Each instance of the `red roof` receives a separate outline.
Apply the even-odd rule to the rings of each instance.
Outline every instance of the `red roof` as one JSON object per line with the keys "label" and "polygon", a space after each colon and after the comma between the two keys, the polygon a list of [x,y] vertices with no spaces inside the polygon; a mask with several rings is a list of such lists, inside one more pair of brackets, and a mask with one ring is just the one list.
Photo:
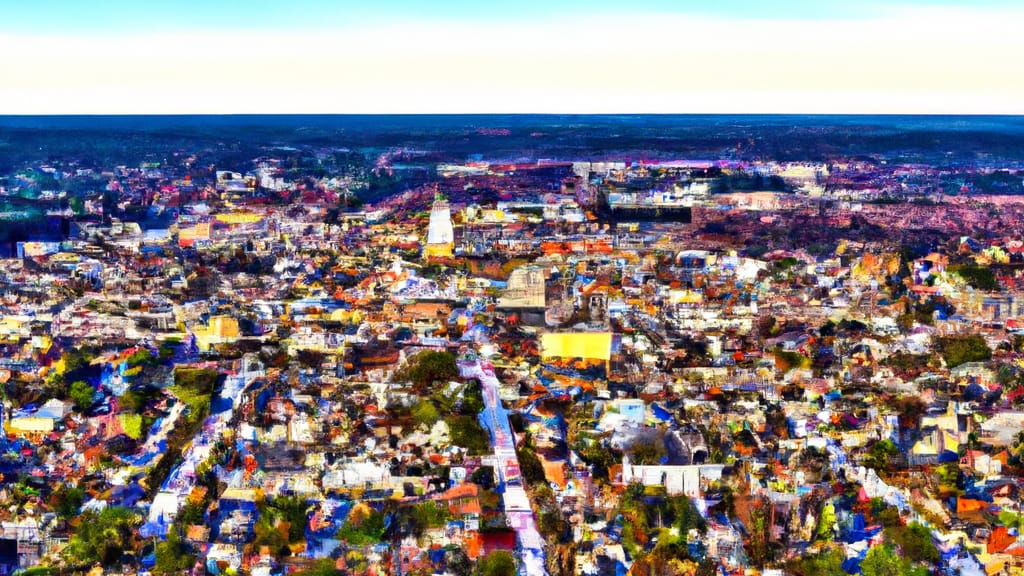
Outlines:
{"label": "red roof", "polygon": [[485,555],[497,550],[501,550],[514,553],[516,548],[516,536],[515,532],[510,530],[501,532],[481,532],[483,543],[483,554]]}

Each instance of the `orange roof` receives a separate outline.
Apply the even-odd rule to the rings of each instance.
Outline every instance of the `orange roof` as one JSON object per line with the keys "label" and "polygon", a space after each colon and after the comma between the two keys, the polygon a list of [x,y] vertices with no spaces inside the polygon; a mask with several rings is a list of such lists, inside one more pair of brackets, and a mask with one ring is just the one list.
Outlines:
{"label": "orange roof", "polygon": [[1016,537],[1009,534],[1008,529],[1004,526],[998,526],[993,529],[987,542],[986,553],[993,554],[1002,552],[1016,541]]}
{"label": "orange roof", "polygon": [[474,497],[478,496],[479,488],[475,483],[469,482],[465,482],[453,487],[439,495],[437,499],[445,501],[459,498]]}
{"label": "orange roof", "polygon": [[475,532],[465,538],[463,542],[466,548],[467,556],[472,559],[475,559],[480,556],[482,547],[482,538],[478,532]]}
{"label": "orange roof", "polygon": [[454,487],[441,494],[438,499],[448,503],[449,512],[455,515],[468,514],[479,514],[483,512],[478,498],[478,486],[471,482],[467,482]]}
{"label": "orange roof", "polygon": [[957,512],[958,514],[966,512],[979,511],[984,510],[988,505],[988,503],[984,501],[960,497],[957,502]]}
{"label": "orange roof", "polygon": [[556,483],[559,487],[564,489],[567,483],[564,471],[563,461],[549,461],[541,459],[546,479],[550,482]]}

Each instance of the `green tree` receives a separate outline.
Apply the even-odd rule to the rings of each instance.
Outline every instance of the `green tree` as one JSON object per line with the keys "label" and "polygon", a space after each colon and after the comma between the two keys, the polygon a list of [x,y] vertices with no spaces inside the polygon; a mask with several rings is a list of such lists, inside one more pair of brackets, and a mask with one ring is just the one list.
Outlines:
{"label": "green tree", "polygon": [[195,556],[188,550],[187,546],[183,543],[176,527],[171,527],[168,531],[166,540],[157,544],[155,548],[155,563],[153,571],[156,574],[167,575],[182,574],[195,563]]}
{"label": "green tree", "polygon": [[772,559],[770,513],[770,503],[764,499],[759,499],[754,502],[750,512],[750,530],[746,544],[748,553],[753,566],[763,567]]}
{"label": "green tree", "polygon": [[305,526],[308,519],[309,506],[304,498],[297,496],[280,496],[275,498],[268,505],[264,505],[261,511],[261,515],[266,515],[279,522],[281,526],[287,528],[288,540],[290,544],[305,541]]}
{"label": "green tree", "polygon": [[450,441],[454,445],[467,449],[470,455],[480,455],[488,453],[490,449],[488,433],[480,426],[477,416],[450,416],[444,420],[448,424]]}
{"label": "green tree", "polygon": [[885,530],[885,537],[886,541],[899,547],[903,554],[913,562],[935,563],[939,561],[941,555],[932,540],[931,533],[928,528],[917,522],[913,522],[906,526],[893,526]]}
{"label": "green tree", "polygon": [[200,525],[204,523],[204,505],[188,502],[182,508],[177,517],[177,519],[183,526],[194,525]]}
{"label": "green tree", "polygon": [[217,370],[208,368],[197,369],[195,368],[177,368],[174,373],[175,385],[177,387],[187,388],[198,394],[209,395],[213,393],[220,376]]}
{"label": "green tree", "polygon": [[663,440],[659,437],[633,445],[631,449],[630,459],[634,464],[643,465],[657,465],[667,453]]}
{"label": "green tree", "polygon": [[294,573],[294,576],[341,576],[345,573],[337,569],[335,560],[325,558],[319,560],[312,566]]}
{"label": "green tree", "polygon": [[52,505],[55,512],[61,517],[65,519],[69,519],[78,515],[81,506],[84,500],[84,491],[80,488],[63,485],[52,495]]}
{"label": "green tree", "polygon": [[142,365],[152,365],[156,363],[158,359],[152,355],[150,351],[146,348],[141,348],[127,358],[127,362],[130,368]]}
{"label": "green tree", "polygon": [[521,476],[525,482],[529,484],[546,483],[546,477],[544,471],[543,465],[539,458],[531,447],[525,444],[517,448],[517,454],[519,462]]}
{"label": "green tree", "polygon": [[459,372],[455,357],[452,353],[428,350],[414,356],[404,370],[400,372],[397,378],[407,378],[422,395],[435,383],[446,383],[459,377]]}
{"label": "green tree", "polygon": [[967,284],[976,289],[987,291],[996,291],[1000,290],[1000,285],[992,269],[975,266],[963,266],[955,268],[952,271],[963,279]]}
{"label": "green tree", "polygon": [[906,576],[910,574],[910,566],[908,560],[898,555],[893,547],[889,545],[882,545],[871,548],[860,565],[863,576]]}
{"label": "green tree", "polygon": [[618,459],[613,450],[609,447],[603,446],[599,440],[592,439],[580,436],[574,444],[573,449],[582,460],[592,467],[592,472],[595,479],[608,479],[608,472],[609,468],[617,463]]}
{"label": "green tree", "polygon": [[477,571],[478,576],[515,576],[516,572],[516,562],[512,555],[505,551],[501,550],[497,550],[489,553],[480,560]]}
{"label": "green tree", "polygon": [[254,527],[254,536],[252,540],[252,546],[256,548],[264,546],[268,547],[274,553],[282,556],[284,552],[289,552],[288,545],[287,531],[284,527],[279,525],[268,515],[262,515],[257,521]]}
{"label": "green tree", "polygon": [[79,380],[72,383],[69,392],[69,397],[73,402],[76,408],[79,412],[83,412],[92,406],[95,394],[95,389],[87,383]]}
{"label": "green tree", "polygon": [[470,481],[485,489],[490,489],[494,487],[494,470],[493,466],[487,465],[482,465],[473,472],[469,477],[469,481]]}
{"label": "green tree", "polygon": [[133,548],[133,536],[143,518],[125,507],[109,507],[98,513],[94,511],[87,511],[80,516],[76,530],[65,550],[66,555],[74,562],[89,564],[98,562],[105,566],[110,566],[122,558],[125,552]]}
{"label": "green tree", "polygon": [[440,418],[440,414],[432,401],[428,399],[423,399],[413,408],[413,418],[417,426],[422,426],[431,427]]}
{"label": "green tree", "polygon": [[939,481],[941,486],[953,489],[955,489],[960,473],[959,462],[947,462],[935,468],[939,479]]}
{"label": "green tree", "polygon": [[366,546],[380,542],[385,530],[384,519],[383,515],[375,510],[368,508],[360,511],[353,511],[346,523],[338,532],[336,538],[343,540],[354,546]]}
{"label": "green tree", "polygon": [[834,534],[834,527],[836,520],[835,507],[831,501],[826,501],[822,508],[818,526],[817,534],[819,539],[829,541]]}
{"label": "green tree", "polygon": [[789,563],[787,572],[801,576],[846,576],[846,572],[842,569],[842,563],[846,556],[838,549],[832,548],[828,550],[811,556],[806,556]]}
{"label": "green tree", "polygon": [[667,504],[675,520],[673,524],[678,528],[680,536],[685,538],[690,529],[695,529],[702,533],[706,531],[707,526],[705,521],[696,508],[690,498],[684,495],[668,497]]}
{"label": "green tree", "polygon": [[990,360],[992,352],[981,334],[968,334],[966,335],[955,335],[937,338],[935,344],[946,363],[951,368],[969,362]]}
{"label": "green tree", "polygon": [[414,505],[411,510],[411,515],[415,525],[415,531],[420,534],[427,529],[444,527],[450,516],[448,509],[444,506],[432,501],[425,501]]}
{"label": "green tree", "polygon": [[891,459],[899,454],[899,450],[891,440],[886,439],[874,443],[869,450],[867,455],[864,459],[864,464],[879,471],[885,471],[889,469]]}
{"label": "green tree", "polygon": [[484,408],[484,404],[481,385],[477,380],[471,380],[460,391],[460,398],[458,402],[458,410],[460,414],[467,415],[475,415],[480,413]]}

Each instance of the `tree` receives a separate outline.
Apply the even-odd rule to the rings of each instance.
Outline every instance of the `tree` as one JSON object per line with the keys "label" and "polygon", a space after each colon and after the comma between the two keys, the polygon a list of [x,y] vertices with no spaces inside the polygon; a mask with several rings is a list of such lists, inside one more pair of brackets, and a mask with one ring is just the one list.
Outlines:
{"label": "tree", "polygon": [[477,573],[480,576],[515,576],[516,572],[516,563],[512,555],[505,551],[501,550],[496,550],[491,552],[481,559],[478,566]]}
{"label": "tree", "polygon": [[819,539],[829,541],[835,533],[834,527],[836,520],[835,507],[831,501],[826,501],[822,507],[818,526],[817,535]]}
{"label": "tree", "polygon": [[983,336],[979,334],[968,334],[966,335],[955,335],[937,338],[935,344],[946,363],[951,368],[969,362],[990,360],[992,353]]}
{"label": "tree", "polygon": [[435,382],[445,383],[459,377],[459,372],[455,357],[452,353],[428,350],[414,356],[405,370],[401,372],[399,377],[406,377],[421,393],[426,391]]}
{"label": "tree", "polygon": [[517,448],[517,453],[521,475],[524,481],[529,484],[534,484],[547,482],[543,466],[539,458],[530,446],[524,445]]}
{"label": "tree", "polygon": [[470,475],[469,480],[470,481],[475,484],[486,490],[492,489],[494,486],[494,471],[493,466],[487,465],[483,465],[478,468]]}
{"label": "tree", "polygon": [[630,457],[632,462],[639,465],[657,465],[667,453],[663,439],[659,437],[633,445]]}
{"label": "tree", "polygon": [[489,436],[479,423],[477,416],[450,416],[444,420],[448,427],[451,444],[467,449],[470,455],[481,455],[489,452]]}
{"label": "tree", "polygon": [[754,502],[750,512],[750,528],[746,547],[753,566],[763,567],[772,559],[770,518],[771,520],[770,501],[759,499]]}
{"label": "tree", "polygon": [[384,516],[380,513],[368,507],[358,507],[353,510],[344,526],[337,532],[337,538],[355,546],[364,546],[380,542],[385,530]]}
{"label": "tree", "polygon": [[191,368],[179,368],[175,370],[174,376],[175,380],[175,386],[192,390],[197,394],[213,394],[220,376],[217,370],[208,368],[199,369]]}
{"label": "tree", "polygon": [[484,408],[484,404],[481,385],[477,380],[472,380],[464,386],[460,393],[460,398],[458,402],[458,410],[460,414],[467,415],[475,415],[480,413]]}
{"label": "tree", "polygon": [[264,546],[270,549],[273,553],[278,554],[288,550],[288,544],[287,531],[286,527],[276,524],[269,515],[262,515],[256,523],[254,527],[254,536],[251,543],[255,549]]}
{"label": "tree", "polygon": [[695,529],[702,533],[706,531],[706,522],[694,505],[690,498],[684,495],[668,497],[667,504],[674,517],[674,524],[677,528],[681,537],[685,537],[691,529]]}
{"label": "tree", "polygon": [[335,561],[327,558],[324,558],[317,561],[314,565],[310,567],[295,573],[295,576],[342,576],[343,572],[337,569]]}
{"label": "tree", "polygon": [[69,397],[73,402],[76,409],[80,412],[84,412],[92,406],[95,394],[95,389],[86,382],[80,380],[72,383],[69,392]]}
{"label": "tree", "polygon": [[177,528],[172,526],[168,531],[166,540],[157,544],[155,548],[155,563],[153,572],[157,574],[171,575],[183,573],[194,564],[195,558],[182,542]]}
{"label": "tree", "polygon": [[425,426],[429,429],[440,417],[440,414],[432,401],[428,399],[423,399],[413,409],[413,418],[417,426]]}
{"label": "tree", "polygon": [[282,527],[286,526],[289,544],[305,541],[305,526],[308,519],[309,506],[304,498],[297,496],[279,496],[272,501],[269,506],[264,506],[260,515],[267,515],[279,522]]}
{"label": "tree", "polygon": [[473,562],[462,548],[454,548],[446,551],[445,557],[446,571],[454,576],[471,576],[473,569]]}
{"label": "tree", "polygon": [[916,562],[937,563],[940,558],[940,553],[933,542],[930,530],[919,522],[913,522],[905,527],[895,526],[885,529],[885,536],[886,541],[899,547],[903,554],[912,561]]}
{"label": "tree", "polygon": [[1000,285],[995,275],[991,269],[974,266],[962,266],[954,269],[953,271],[964,280],[967,284],[976,289],[987,291],[996,291],[1000,290]]}
{"label": "tree", "polygon": [[619,458],[611,447],[604,446],[600,441],[579,436],[573,446],[573,449],[582,460],[592,467],[592,474],[595,479],[608,479],[608,469],[616,464]]}
{"label": "tree", "polygon": [[61,517],[65,519],[69,519],[78,515],[81,506],[84,500],[84,491],[80,488],[63,485],[52,495],[52,506],[55,512]]}
{"label": "tree", "polygon": [[789,564],[787,572],[795,574],[799,576],[846,576],[846,572],[842,569],[842,563],[846,556],[840,550],[833,548],[827,551],[811,556],[805,556]]}
{"label": "tree", "polygon": [[204,505],[191,502],[186,502],[178,514],[177,519],[183,526],[194,525],[200,525],[204,523]]}
{"label": "tree", "polygon": [[155,364],[158,359],[152,355],[149,349],[145,348],[141,348],[127,358],[128,367],[132,367]]}
{"label": "tree", "polygon": [[892,546],[888,545],[882,545],[871,548],[860,565],[863,576],[906,576],[910,574],[910,566],[908,560],[898,555]]}
{"label": "tree", "polygon": [[940,487],[945,487],[951,490],[955,490],[957,486],[960,475],[959,462],[947,462],[940,465],[935,469],[939,479]]}
{"label": "tree", "polygon": [[451,518],[448,510],[445,506],[440,505],[433,501],[425,501],[414,505],[411,510],[411,516],[415,525],[414,532],[421,535],[426,529],[444,527],[445,523]]}
{"label": "tree", "polygon": [[105,566],[109,566],[121,559],[126,551],[132,548],[132,539],[136,529],[141,523],[141,516],[126,508],[114,506],[106,508],[102,512],[88,511],[79,517],[77,529],[66,550],[66,554],[75,562],[90,564],[98,562]]}
{"label": "tree", "polygon": [[891,440],[886,439],[877,442],[871,446],[867,455],[864,459],[864,464],[869,467],[882,471],[888,470],[892,458],[899,454],[899,450]]}

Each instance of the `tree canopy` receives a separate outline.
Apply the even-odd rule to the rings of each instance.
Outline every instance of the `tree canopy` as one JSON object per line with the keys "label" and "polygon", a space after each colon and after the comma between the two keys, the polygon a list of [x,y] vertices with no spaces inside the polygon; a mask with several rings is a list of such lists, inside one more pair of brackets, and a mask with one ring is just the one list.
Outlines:
{"label": "tree canopy", "polygon": [[479,561],[477,572],[478,576],[515,576],[516,572],[516,564],[514,558],[508,552],[500,550],[496,550],[489,553]]}
{"label": "tree canopy", "polygon": [[947,366],[951,368],[968,362],[985,361],[991,359],[992,353],[983,336],[979,334],[964,334],[936,338],[935,343]]}

